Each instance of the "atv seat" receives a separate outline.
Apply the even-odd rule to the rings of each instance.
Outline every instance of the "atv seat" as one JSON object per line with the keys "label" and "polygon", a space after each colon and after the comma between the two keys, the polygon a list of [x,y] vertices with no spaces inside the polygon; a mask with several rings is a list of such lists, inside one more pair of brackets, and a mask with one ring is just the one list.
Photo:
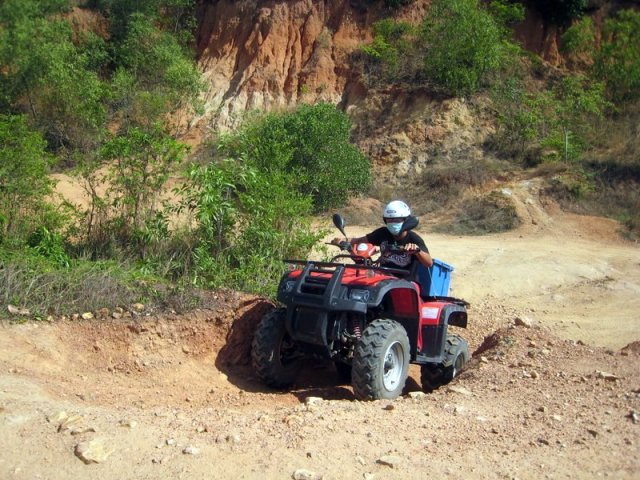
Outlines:
{"label": "atv seat", "polygon": [[437,259],[433,259],[433,265],[428,268],[420,264],[418,267],[416,278],[421,290],[421,298],[426,299],[433,297],[448,297],[451,278],[451,273],[455,268],[451,265],[447,264]]}

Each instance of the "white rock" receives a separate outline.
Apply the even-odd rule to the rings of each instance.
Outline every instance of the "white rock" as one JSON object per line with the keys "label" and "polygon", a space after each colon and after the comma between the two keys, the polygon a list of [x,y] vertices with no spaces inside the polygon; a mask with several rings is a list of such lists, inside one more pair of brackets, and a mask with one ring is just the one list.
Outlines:
{"label": "white rock", "polygon": [[598,378],[600,378],[609,381],[615,381],[619,379],[619,377],[613,374],[607,372],[599,371],[597,373]]}
{"label": "white rock", "polygon": [[298,469],[293,473],[292,478],[295,480],[322,480],[323,476],[315,472],[309,470],[303,469]]}
{"label": "white rock", "polygon": [[75,454],[86,464],[104,462],[115,450],[111,448],[107,448],[104,443],[104,440],[98,438],[90,441],[79,443],[75,448]]}
{"label": "white rock", "polygon": [[84,417],[80,415],[73,415],[65,418],[61,422],[58,427],[58,432],[63,432],[78,428],[84,423]]}
{"label": "white rock", "polygon": [[182,450],[182,453],[188,455],[199,455],[200,451],[198,448],[191,445],[189,445]]}
{"label": "white rock", "polygon": [[12,305],[8,305],[8,310],[10,314],[15,315],[29,316],[31,314],[29,310],[25,308],[22,308],[16,307]]}
{"label": "white rock", "polygon": [[311,396],[312,397],[307,397],[305,400],[305,404],[308,405],[317,405],[323,402],[323,398],[319,397],[315,397]]}
{"label": "white rock", "polygon": [[94,318],[94,316],[92,312],[86,312],[81,315],[81,318],[85,320],[89,320]]}
{"label": "white rock", "polygon": [[514,319],[514,323],[516,326],[520,326],[528,328],[531,328],[533,324],[533,321],[529,318],[525,316],[520,316],[522,317],[517,317]]}

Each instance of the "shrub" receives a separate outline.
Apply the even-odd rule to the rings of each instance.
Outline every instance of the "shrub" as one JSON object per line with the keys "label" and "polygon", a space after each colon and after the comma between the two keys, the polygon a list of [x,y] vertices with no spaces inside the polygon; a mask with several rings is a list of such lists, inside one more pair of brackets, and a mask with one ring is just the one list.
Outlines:
{"label": "shrub", "polygon": [[230,160],[224,162],[192,167],[189,176],[190,181],[182,187],[181,192],[184,196],[182,209],[191,208],[196,222],[198,243],[193,252],[193,264],[192,280],[196,284],[212,288],[227,287],[264,294],[274,294],[276,282],[282,271],[282,258],[304,257],[322,235],[311,233],[309,215],[312,208],[311,197],[292,191],[290,187],[290,176],[284,172],[262,170]]}
{"label": "shrub", "polygon": [[421,26],[421,36],[425,54],[425,73],[431,81],[455,95],[466,95],[472,93],[489,84],[493,75],[506,66],[512,54],[512,48],[504,37],[504,31],[490,13],[480,7],[477,0],[435,0]]}
{"label": "shrub", "polygon": [[367,59],[365,63],[365,74],[367,79],[372,78],[379,79],[385,82],[393,82],[413,77],[416,73],[415,65],[417,66],[413,35],[416,30],[408,23],[386,18],[373,24],[374,37],[372,43],[359,47]]}
{"label": "shrub", "polygon": [[608,19],[604,23],[602,44],[596,55],[594,69],[596,76],[605,82],[609,97],[618,104],[640,98],[640,12],[633,10],[624,10],[619,12],[616,18]]}
{"label": "shrub", "polygon": [[532,144],[546,148],[549,153],[547,159],[570,161],[577,161],[588,146],[588,140],[592,135],[597,120],[602,118],[609,104],[604,97],[604,84],[597,82],[593,82],[580,74],[561,78],[552,89],[538,92],[526,90],[523,83],[517,79],[510,79],[496,86],[493,90],[493,100],[497,108],[498,130],[493,143],[504,153],[518,156],[524,154]]}
{"label": "shrub", "polygon": [[593,22],[590,17],[585,17],[568,28],[562,36],[561,50],[575,61],[580,58],[584,58],[586,62],[592,61],[592,58],[595,47],[595,30]]}
{"label": "shrub", "polygon": [[52,158],[45,150],[46,144],[41,135],[30,129],[25,116],[5,115],[0,115],[0,215],[3,219],[0,239],[9,236],[14,240],[25,239],[33,225],[39,223],[44,217],[45,197],[52,192],[52,181],[48,178],[49,168],[52,162]]}
{"label": "shrub", "polygon": [[236,134],[224,138],[220,146],[220,153],[239,159],[263,172],[281,172],[289,175],[290,187],[300,193],[312,196],[314,212],[318,212],[344,204],[349,195],[367,191],[371,183],[371,169],[369,161],[354,145],[349,142],[351,123],[346,115],[331,104],[301,105],[297,110],[289,113],[273,113],[251,120]]}

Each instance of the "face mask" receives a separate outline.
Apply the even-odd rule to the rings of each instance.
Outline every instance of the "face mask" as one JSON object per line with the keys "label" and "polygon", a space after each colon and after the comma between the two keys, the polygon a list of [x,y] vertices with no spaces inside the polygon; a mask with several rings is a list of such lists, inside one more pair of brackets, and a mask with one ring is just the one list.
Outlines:
{"label": "face mask", "polygon": [[387,222],[386,227],[391,234],[395,236],[399,235],[401,231],[402,227],[402,223],[388,223]]}

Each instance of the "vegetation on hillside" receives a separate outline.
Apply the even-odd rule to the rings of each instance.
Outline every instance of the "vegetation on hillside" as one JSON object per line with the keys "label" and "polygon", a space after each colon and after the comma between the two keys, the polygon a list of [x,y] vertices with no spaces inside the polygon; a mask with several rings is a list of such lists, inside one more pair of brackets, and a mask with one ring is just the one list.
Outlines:
{"label": "vegetation on hillside", "polygon": [[[486,146],[489,151],[518,168],[535,169],[549,178],[547,191],[569,207],[584,211],[614,216],[624,221],[632,235],[640,235],[640,205],[636,194],[640,183],[637,130],[640,95],[640,11],[623,9],[604,21],[600,40],[591,18],[583,17],[587,5],[585,0],[536,2],[535,6],[546,20],[563,28],[562,49],[567,63],[560,69],[549,68],[533,54],[524,50],[512,40],[511,26],[524,18],[524,2],[496,0],[487,3],[476,0],[434,0],[422,23],[413,25],[387,18],[374,24],[374,37],[372,42],[361,47],[363,79],[372,87],[390,84],[403,85],[407,88],[426,88],[445,96],[490,97],[497,130]],[[465,211],[472,218],[479,213]],[[443,166],[438,172],[456,167]],[[618,194],[622,185],[627,194]]]}
{"label": "vegetation on hillside", "polygon": [[[343,204],[349,194],[366,190],[370,182],[370,161],[349,142],[350,123],[346,115],[330,105],[302,106],[294,111],[251,118],[237,131],[214,140],[215,145],[198,155],[195,164],[187,146],[177,141],[181,128],[170,121],[174,112],[197,112],[203,84],[193,59],[194,0],[95,0],[80,8],[68,0],[7,0],[0,5],[0,303],[27,306],[36,314],[69,313],[85,308],[114,307],[140,300],[161,302],[154,292],[164,283],[162,299],[174,299],[174,305],[189,303],[183,289],[194,287],[224,287],[271,294],[282,269],[282,257],[304,257],[320,237],[310,229],[310,214]],[[88,209],[55,199],[51,173],[59,169],[79,177],[89,198]],[[170,178],[175,186],[172,202],[166,202]]]}
{"label": "vegetation on hillside", "polygon": [[[186,293],[191,287],[226,287],[271,294],[281,270],[281,258],[305,256],[320,237],[309,228],[311,215],[342,205],[349,195],[367,191],[372,182],[369,161],[350,141],[350,120],[332,104],[302,105],[293,111],[251,114],[238,130],[214,138],[196,155],[178,140],[182,126],[172,121],[178,112],[196,114],[203,85],[192,54],[195,0],[92,0],[80,6],[69,0],[6,0],[0,3],[0,302],[29,307],[35,314],[66,313],[90,307],[113,307],[135,301],[171,301],[175,308],[191,304]],[[507,0],[434,0],[422,21],[415,25],[388,18],[375,23],[373,42],[361,47],[363,77],[369,86],[388,85],[427,89],[440,97],[489,98],[497,129],[485,148],[510,168],[535,169],[548,175],[548,192],[574,208],[620,217],[632,232],[640,232],[640,166],[637,119],[640,115],[640,12],[626,9],[605,20],[600,33],[585,14],[585,0],[537,3],[540,13],[564,32],[562,45],[567,64],[554,70],[513,42],[511,27],[524,17],[523,3]],[[461,197],[461,184],[479,188],[503,167],[474,163],[461,174],[457,165],[438,165],[432,168],[430,189],[447,202]],[[501,199],[488,194],[482,201],[466,202],[466,217],[456,223],[460,231],[481,232],[512,228],[518,220]],[[71,205],[55,197],[51,172],[73,173],[82,181],[90,202],[87,208]],[[388,13],[409,3],[402,0],[384,2]]]}

